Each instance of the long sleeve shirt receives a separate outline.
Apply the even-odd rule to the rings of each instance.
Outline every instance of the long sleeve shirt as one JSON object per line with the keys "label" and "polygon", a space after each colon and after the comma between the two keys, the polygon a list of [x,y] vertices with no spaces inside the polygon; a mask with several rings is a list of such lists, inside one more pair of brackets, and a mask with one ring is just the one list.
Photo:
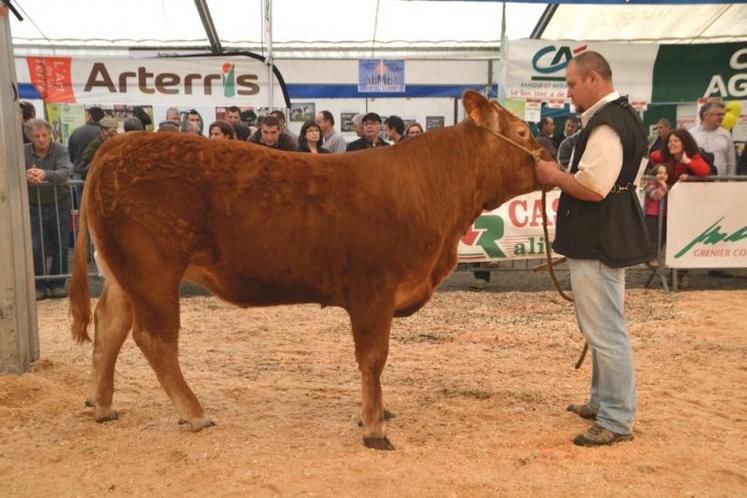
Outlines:
{"label": "long sleeve shirt", "polygon": [[736,175],[736,152],[732,138],[729,131],[721,127],[714,130],[705,130],[701,124],[689,130],[689,131],[699,146],[706,151],[714,154],[714,163],[718,171],[718,176],[729,176]]}
{"label": "long sleeve shirt", "polygon": [[44,170],[46,174],[45,182],[37,186],[29,185],[29,200],[31,204],[36,205],[38,201],[42,204],[53,204],[56,200],[67,199],[69,195],[69,186],[65,185],[71,175],[73,167],[66,146],[52,141],[46,154],[42,156],[37,153],[32,142],[24,145],[25,165],[27,170],[35,167]]}

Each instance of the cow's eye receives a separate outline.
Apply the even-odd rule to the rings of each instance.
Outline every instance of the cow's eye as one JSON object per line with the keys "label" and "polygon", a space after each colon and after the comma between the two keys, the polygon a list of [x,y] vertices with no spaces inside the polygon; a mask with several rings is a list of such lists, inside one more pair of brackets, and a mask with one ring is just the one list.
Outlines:
{"label": "cow's eye", "polygon": [[524,139],[528,138],[529,134],[529,130],[523,127],[521,128],[519,128],[518,133],[517,131],[519,137],[523,139]]}

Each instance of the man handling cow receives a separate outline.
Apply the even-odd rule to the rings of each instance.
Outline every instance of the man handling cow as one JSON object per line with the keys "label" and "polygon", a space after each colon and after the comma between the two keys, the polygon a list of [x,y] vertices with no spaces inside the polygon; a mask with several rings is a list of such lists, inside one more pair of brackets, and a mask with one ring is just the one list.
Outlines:
{"label": "man handling cow", "polygon": [[583,129],[575,148],[569,173],[562,171],[555,162],[539,160],[537,164],[537,174],[539,182],[560,187],[562,192],[558,208],[557,230],[553,250],[568,257],[576,314],[579,326],[590,347],[593,362],[590,398],[585,404],[567,406],[568,410],[586,419],[595,419],[593,426],[575,438],[574,443],[585,446],[607,445],[633,439],[632,426],[636,411],[636,396],[632,352],[624,318],[625,267],[649,260],[645,223],[635,192],[646,158],[646,136],[641,121],[626,99],[614,90],[610,65],[599,53],[583,52],[571,61],[567,70],[568,95],[580,112]]}

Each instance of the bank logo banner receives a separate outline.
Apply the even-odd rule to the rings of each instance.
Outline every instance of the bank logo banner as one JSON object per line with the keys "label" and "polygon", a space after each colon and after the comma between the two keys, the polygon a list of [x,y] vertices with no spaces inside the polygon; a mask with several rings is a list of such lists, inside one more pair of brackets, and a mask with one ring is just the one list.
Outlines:
{"label": "bank logo banner", "polygon": [[[542,204],[540,192],[533,192],[512,199],[493,211],[485,212],[478,217],[459,243],[458,252],[458,262],[484,262],[514,259],[532,259],[545,257],[545,241],[542,225]],[[557,208],[560,194],[560,190],[553,190],[546,194],[546,210],[548,218],[548,230],[551,241],[554,237]]]}

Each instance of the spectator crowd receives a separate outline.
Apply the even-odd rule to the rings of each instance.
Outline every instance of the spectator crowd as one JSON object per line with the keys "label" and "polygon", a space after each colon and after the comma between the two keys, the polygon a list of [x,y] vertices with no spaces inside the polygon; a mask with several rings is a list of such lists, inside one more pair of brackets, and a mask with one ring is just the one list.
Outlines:
{"label": "spectator crowd", "polygon": [[[80,196],[80,189],[72,190],[67,184],[69,179],[84,180],[98,148],[119,132],[119,122],[98,107],[89,107],[85,112],[85,124],[74,130],[65,146],[52,140],[52,128],[48,122],[36,118],[34,105],[21,101],[26,172],[31,208],[32,235],[35,275],[46,277],[37,280],[36,298],[65,296],[64,279],[58,276],[67,274],[68,227],[71,214],[71,196]],[[336,126],[334,115],[328,110],[319,111],[313,120],[306,121],[297,135],[287,127],[285,114],[278,109],[260,117],[253,111],[233,106],[226,109],[222,119],[214,121],[206,127],[202,117],[196,109],[181,111],[174,107],[168,109],[163,120],[155,126],[157,132],[207,135],[208,139],[246,141],[280,150],[310,153],[340,153],[394,145],[426,131],[418,122],[406,124],[400,116],[392,115],[383,120],[376,112],[354,115],[351,126],[358,138],[348,143]],[[646,213],[650,218],[658,217],[661,204],[666,217],[665,195],[674,183],[695,176],[747,174],[747,151],[743,152],[738,164],[732,134],[720,125],[726,111],[722,102],[708,102],[699,109],[700,124],[690,129],[673,129],[668,119],[660,119],[649,147],[650,161],[646,172],[653,178],[646,186]],[[571,163],[574,147],[580,134],[580,120],[574,114],[564,120],[562,130],[556,133],[554,120],[548,116],[540,120],[536,140],[565,168]],[[141,131],[151,124],[149,116],[137,107],[135,112],[121,123],[124,132]],[[490,272],[475,272],[477,288],[483,288],[489,280]],[[652,233],[652,239],[656,241],[658,232]],[[652,232],[656,224],[651,220]]]}

